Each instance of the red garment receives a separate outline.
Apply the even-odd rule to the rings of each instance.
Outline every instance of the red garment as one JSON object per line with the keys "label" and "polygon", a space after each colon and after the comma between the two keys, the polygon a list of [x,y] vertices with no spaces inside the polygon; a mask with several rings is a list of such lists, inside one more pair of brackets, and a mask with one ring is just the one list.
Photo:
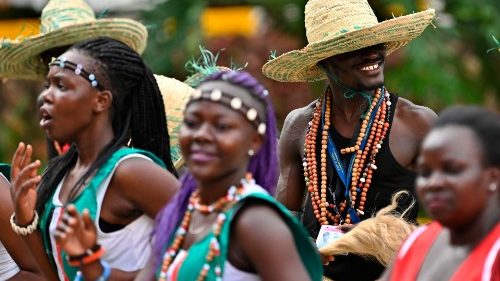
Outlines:
{"label": "red garment", "polygon": [[[452,281],[500,281],[500,222],[495,227],[474,249],[458,268],[449,280]],[[429,225],[420,228],[410,235],[401,248],[396,259],[390,278],[391,281],[413,281],[417,280],[420,269],[427,255],[435,240],[442,231],[442,227],[438,222],[434,222]]]}

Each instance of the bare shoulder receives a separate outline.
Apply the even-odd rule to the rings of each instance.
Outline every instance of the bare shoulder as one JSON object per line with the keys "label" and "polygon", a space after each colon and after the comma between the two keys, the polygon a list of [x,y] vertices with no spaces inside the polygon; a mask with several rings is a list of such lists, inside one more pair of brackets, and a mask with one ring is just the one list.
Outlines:
{"label": "bare shoulder", "polygon": [[[126,205],[131,206],[136,210],[140,210],[153,219],[162,207],[165,204],[171,199],[178,190],[180,186],[179,181],[168,171],[151,160],[140,157],[132,157],[121,162],[116,169],[107,192],[103,206],[109,206],[112,210],[110,212],[116,214],[120,212],[119,208],[112,209],[117,204],[118,200],[126,200],[121,202]],[[114,202],[113,204],[107,205],[106,202]]]}
{"label": "bare shoulder", "polygon": [[280,139],[282,140],[286,139],[287,142],[295,142],[303,139],[313,112],[316,101],[315,101],[310,104],[304,107],[298,108],[291,111],[287,116],[284,123],[281,133]]}
{"label": "bare shoulder", "polygon": [[[238,212],[235,228],[237,232],[237,235],[251,236],[255,239],[259,240],[259,237],[267,237],[271,234],[276,235],[278,233],[288,232],[286,224],[280,215],[277,210],[266,204],[249,204],[249,206],[245,206]],[[246,239],[250,239],[248,236]]]}
{"label": "bare shoulder", "polygon": [[280,213],[272,205],[257,202],[242,207],[234,221],[233,230],[231,235],[238,246],[231,249],[240,248],[241,250],[240,256],[242,260],[246,261],[247,268],[252,268],[264,280],[311,280],[300,257],[293,238],[292,232]]}
{"label": "bare shoulder", "polygon": [[437,118],[437,114],[431,109],[425,106],[417,105],[410,101],[404,98],[400,97],[398,101],[396,112],[398,117],[406,119],[407,121],[410,120],[432,124]]}
{"label": "bare shoulder", "polygon": [[115,173],[115,177],[119,176],[120,177],[144,177],[144,175],[140,172],[147,171],[153,168],[153,172],[158,172],[158,170],[163,170],[163,168],[158,165],[150,159],[140,156],[135,157],[131,157],[124,160],[119,163],[116,169]]}
{"label": "bare shoulder", "polygon": [[398,122],[405,124],[410,131],[414,132],[417,138],[423,138],[427,133],[437,118],[437,114],[431,109],[427,107],[423,106],[417,105],[406,99],[400,97],[398,101],[396,110],[395,114]]}
{"label": "bare shoulder", "polygon": [[294,132],[299,131],[301,132],[306,129],[309,121],[310,121],[312,112],[313,112],[316,101],[306,106],[295,109],[290,112],[287,116],[284,122],[283,131],[287,131],[291,133]]}
{"label": "bare shoulder", "polygon": [[113,176],[113,181],[118,184],[121,190],[125,191],[129,189],[134,189],[134,193],[136,192],[135,187],[140,186],[142,190],[154,187],[160,185],[167,187],[170,186],[177,187],[178,183],[175,177],[168,171],[151,160],[141,157],[132,157],[127,159],[126,159],[119,163]]}

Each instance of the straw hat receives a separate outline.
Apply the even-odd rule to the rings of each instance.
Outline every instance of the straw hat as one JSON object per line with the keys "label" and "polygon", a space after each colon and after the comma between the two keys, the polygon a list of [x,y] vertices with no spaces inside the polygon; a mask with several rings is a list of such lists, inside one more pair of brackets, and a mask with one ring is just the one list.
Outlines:
{"label": "straw hat", "polygon": [[318,61],[340,54],[383,43],[387,45],[387,55],[406,44],[421,34],[434,18],[435,14],[433,9],[391,19],[379,23],[367,0],[309,0],[305,7],[305,20],[306,34],[309,44],[302,49],[289,52],[267,62],[263,67],[262,71],[269,78],[283,82],[305,82],[326,79],[325,75],[317,65]]}
{"label": "straw hat", "polygon": [[147,29],[140,23],[131,19],[121,18],[113,18],[97,19],[91,7],[83,0],[50,0],[41,13],[40,34],[16,40],[0,40],[0,77],[32,79],[43,79],[48,71],[46,66],[42,61],[40,54],[50,49],[71,45],[84,40],[101,36],[106,36],[121,41],[140,53],[145,49],[147,41]]}
{"label": "straw hat", "polygon": [[154,75],[162,95],[167,117],[168,133],[169,133],[171,156],[175,168],[178,169],[185,163],[184,158],[182,157],[179,145],[179,132],[184,116],[185,107],[191,96],[195,91],[194,87],[198,85],[203,80],[212,73],[220,71],[229,71],[232,69],[221,66],[216,66],[211,72],[201,73],[197,73],[189,77],[183,82],[176,79],[167,77],[160,75]]}
{"label": "straw hat", "polygon": [[154,74],[156,81],[160,89],[165,107],[167,118],[168,131],[170,140],[171,157],[175,167],[177,170],[184,162],[181,155],[179,145],[179,130],[181,126],[185,107],[191,95],[195,90],[187,84],[176,79]]}

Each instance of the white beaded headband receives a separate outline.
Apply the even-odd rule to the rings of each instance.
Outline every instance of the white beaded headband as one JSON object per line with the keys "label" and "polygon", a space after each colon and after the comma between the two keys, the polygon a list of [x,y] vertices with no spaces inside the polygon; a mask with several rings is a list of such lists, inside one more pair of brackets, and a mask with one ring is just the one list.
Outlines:
{"label": "white beaded headband", "polygon": [[68,60],[64,57],[61,57],[57,59],[53,59],[53,61],[49,63],[49,66],[57,66],[61,68],[65,68],[74,71],[75,74],[81,76],[88,81],[91,85],[91,86],[100,90],[104,90],[104,89],[101,84],[100,85],[96,79],[96,78],[95,74],[87,72],[83,67],[81,64],[77,64]]}
{"label": "white beaded headband", "polygon": [[254,108],[243,103],[243,100],[240,98],[223,92],[219,89],[207,90],[202,90],[198,89],[193,92],[189,101],[188,104],[194,101],[205,100],[215,102],[228,107],[242,114],[257,130],[259,134],[264,135],[266,132],[267,127],[262,116],[259,116],[258,111]]}

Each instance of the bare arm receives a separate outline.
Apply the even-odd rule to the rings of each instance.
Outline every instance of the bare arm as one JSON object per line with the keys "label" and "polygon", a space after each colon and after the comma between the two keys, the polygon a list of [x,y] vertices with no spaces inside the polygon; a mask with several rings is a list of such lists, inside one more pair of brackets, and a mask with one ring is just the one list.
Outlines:
{"label": "bare arm", "polygon": [[419,146],[427,134],[430,130],[437,118],[437,114],[428,107],[411,104],[407,108],[405,113],[402,117],[403,121],[414,134],[414,138],[415,138]]}
{"label": "bare arm", "polygon": [[285,120],[282,132],[280,138],[279,145],[280,174],[276,196],[277,200],[286,206],[290,211],[297,211],[301,210],[305,192],[305,188],[304,173],[302,163],[302,149],[310,113],[312,109],[308,107],[291,111]]}
{"label": "bare arm", "polygon": [[236,242],[241,249],[245,260],[248,260],[262,280],[291,280],[304,281],[311,280],[301,260],[296,247],[290,230],[286,224],[277,212],[269,206],[261,205],[255,205],[242,210],[235,223],[234,229],[236,236]]}
{"label": "bare arm", "polygon": [[430,109],[426,107],[416,105],[405,99],[400,98],[397,104],[395,115],[391,130],[389,144],[391,151],[399,164],[407,169],[414,170],[415,162],[419,152],[420,145],[426,135],[432,126],[437,117],[437,115]]}
{"label": "bare arm", "polygon": [[138,210],[142,210],[145,214],[154,219],[163,206],[173,197],[180,187],[180,183],[171,173],[154,163],[148,160],[140,158],[130,158],[119,164],[110,185],[118,187],[125,199],[133,204]]}
{"label": "bare arm", "polygon": [[[37,196],[36,188],[41,179],[37,171],[41,164],[39,160],[32,162],[32,146],[20,143],[14,155],[12,162],[11,177],[12,181],[11,194],[12,201],[15,212],[15,223],[21,226],[29,225],[33,222]],[[35,232],[22,238],[44,276],[48,280],[58,280],[57,275],[48,258],[45,252],[40,231],[36,230]]]}
{"label": "bare arm", "polygon": [[[170,173],[156,164],[148,160],[140,158],[131,158],[123,161],[117,168],[110,184],[110,187],[118,192],[118,197],[113,197],[113,200],[120,199],[124,199],[133,205],[135,209],[139,210],[152,218],[154,218],[161,209],[173,196],[178,191],[180,184],[178,180]],[[58,230],[57,239],[67,253],[72,256],[78,256],[97,243],[96,230],[94,224],[86,212],[80,216],[73,207],[68,207],[67,212],[70,218],[68,218],[58,225]],[[99,261],[85,265],[81,268],[85,280],[94,280],[101,276],[103,269]],[[134,280],[140,271],[130,272],[126,272],[112,268],[111,274],[108,280]],[[103,210],[106,203],[106,198],[103,204]]]}
{"label": "bare arm", "polygon": [[52,266],[44,250],[41,234],[37,230],[34,234],[26,236],[23,240],[28,247],[32,257],[36,260],[38,267],[43,274],[46,280],[57,280],[58,278],[54,268]]}
{"label": "bare arm", "polygon": [[154,279],[155,269],[154,267],[155,261],[154,255],[151,255],[145,267],[139,272],[134,280],[137,281],[148,281]]}
{"label": "bare arm", "polygon": [[15,281],[18,280],[43,280],[41,273],[39,271],[35,261],[29,253],[29,250],[23,242],[20,236],[15,233],[12,229],[9,222],[11,215],[14,211],[10,195],[10,185],[4,178],[0,177],[0,230],[0,241],[6,249],[10,256],[20,269],[18,273],[9,280]]}

